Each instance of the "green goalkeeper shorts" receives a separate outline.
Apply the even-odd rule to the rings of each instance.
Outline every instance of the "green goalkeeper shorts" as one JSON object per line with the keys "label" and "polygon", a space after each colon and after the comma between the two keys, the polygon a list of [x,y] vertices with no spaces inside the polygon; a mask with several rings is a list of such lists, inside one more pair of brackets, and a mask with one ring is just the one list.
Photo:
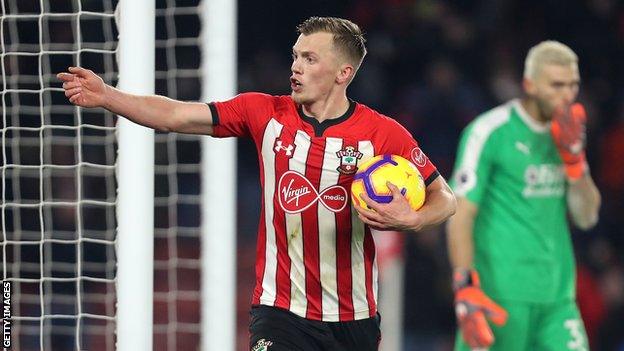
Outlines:
{"label": "green goalkeeper shorts", "polygon": [[[569,300],[555,303],[543,304],[512,301],[497,301],[500,305],[508,311],[509,317],[505,326],[499,327],[490,323],[495,337],[494,345],[488,351],[527,351],[531,350],[550,351],[570,350],[581,351],[588,351],[589,349],[585,328],[578,309],[575,302]],[[470,351],[470,348],[466,345],[461,336],[461,332],[457,331],[455,347],[455,351]]]}

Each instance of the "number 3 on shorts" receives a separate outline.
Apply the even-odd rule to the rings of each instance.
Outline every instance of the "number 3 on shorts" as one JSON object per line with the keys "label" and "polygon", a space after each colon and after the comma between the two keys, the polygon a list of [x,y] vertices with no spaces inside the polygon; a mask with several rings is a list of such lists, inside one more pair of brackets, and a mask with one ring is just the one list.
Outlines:
{"label": "number 3 on shorts", "polygon": [[564,321],[564,327],[568,330],[570,334],[570,338],[566,345],[568,350],[583,351],[588,351],[587,339],[585,335],[583,323],[580,319],[568,319]]}

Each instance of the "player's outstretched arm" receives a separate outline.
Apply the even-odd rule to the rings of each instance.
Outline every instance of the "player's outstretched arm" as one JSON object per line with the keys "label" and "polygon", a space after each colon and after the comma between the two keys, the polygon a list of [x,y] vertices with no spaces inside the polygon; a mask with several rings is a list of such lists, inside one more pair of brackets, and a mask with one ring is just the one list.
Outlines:
{"label": "player's outstretched arm", "polygon": [[56,76],[63,82],[64,93],[71,103],[81,107],[102,107],[116,114],[123,116],[136,123],[147,127],[163,131],[199,134],[212,134],[212,118],[210,110],[206,104],[189,102],[183,102],[156,95],[144,96],[127,93],[106,84],[100,77],[90,70],[79,67],[69,67],[68,71],[60,73]]}
{"label": "player's outstretched arm", "polygon": [[426,200],[423,206],[417,211],[412,210],[409,204],[398,188],[389,182],[388,185],[393,195],[393,199],[390,203],[384,204],[378,203],[371,199],[364,193],[361,195],[363,200],[371,210],[363,208],[354,202],[354,206],[361,220],[373,228],[379,230],[420,231],[430,226],[438,224],[444,221],[455,213],[456,205],[455,197],[452,191],[444,179],[440,176],[427,186]]}

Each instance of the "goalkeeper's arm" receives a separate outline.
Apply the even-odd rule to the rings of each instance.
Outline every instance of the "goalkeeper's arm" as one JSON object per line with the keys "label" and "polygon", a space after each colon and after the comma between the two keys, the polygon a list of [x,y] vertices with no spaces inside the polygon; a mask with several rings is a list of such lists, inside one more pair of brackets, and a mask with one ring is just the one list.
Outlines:
{"label": "goalkeeper's arm", "polygon": [[555,110],[551,125],[551,135],[563,162],[568,181],[567,203],[573,221],[579,228],[586,230],[594,226],[597,222],[601,199],[600,194],[588,170],[585,153],[586,139],[586,110],[579,102],[568,107]]}
{"label": "goalkeeper's arm", "polygon": [[593,227],[598,222],[598,214],[601,202],[601,196],[590,174],[587,173],[579,179],[568,184],[567,203],[573,221],[576,226],[583,230],[587,230]]}
{"label": "goalkeeper's arm", "polygon": [[494,336],[487,319],[498,325],[505,325],[507,318],[507,312],[488,297],[481,289],[478,273],[472,268],[474,251],[473,230],[474,220],[478,211],[477,206],[465,198],[459,197],[456,214],[449,219],[447,227],[449,256],[453,270],[453,287],[455,294],[455,308],[458,324],[464,341],[472,348],[486,348],[494,344]]}
{"label": "goalkeeper's arm", "polygon": [[477,214],[478,210],[477,206],[463,197],[457,196],[457,209],[455,215],[449,218],[447,225],[447,242],[450,262],[453,269],[471,269],[473,265],[473,255],[474,251],[473,234],[473,230],[474,220]]}
{"label": "goalkeeper's arm", "polygon": [[58,73],[57,77],[62,81],[66,96],[71,103],[83,107],[102,107],[116,114],[123,116],[136,123],[147,127],[163,131],[199,134],[212,134],[212,117],[209,107],[203,103],[177,101],[163,96],[151,95],[144,96],[127,93],[106,84],[100,77],[90,70],[79,67],[70,67],[67,72]]}

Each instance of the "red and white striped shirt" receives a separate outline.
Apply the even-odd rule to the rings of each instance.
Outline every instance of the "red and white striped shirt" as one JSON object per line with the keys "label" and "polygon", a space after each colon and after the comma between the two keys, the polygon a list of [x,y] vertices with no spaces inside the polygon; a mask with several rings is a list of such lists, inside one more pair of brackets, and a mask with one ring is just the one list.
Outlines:
{"label": "red and white striped shirt", "polygon": [[306,116],[290,96],[273,96],[257,93],[244,93],[228,101],[209,104],[213,115],[214,137],[247,136],[252,137],[258,150],[262,190],[262,209],[257,241],[256,280],[252,303],[279,307],[309,319],[327,321],[349,321],[373,317],[377,310],[377,267],[374,241],[369,228],[358,217],[350,202],[350,186],[358,164],[378,154],[398,154],[414,162],[428,184],[438,176],[437,170],[420,149],[410,133],[395,121],[359,103],[351,102],[349,110],[341,117],[321,122]]}

